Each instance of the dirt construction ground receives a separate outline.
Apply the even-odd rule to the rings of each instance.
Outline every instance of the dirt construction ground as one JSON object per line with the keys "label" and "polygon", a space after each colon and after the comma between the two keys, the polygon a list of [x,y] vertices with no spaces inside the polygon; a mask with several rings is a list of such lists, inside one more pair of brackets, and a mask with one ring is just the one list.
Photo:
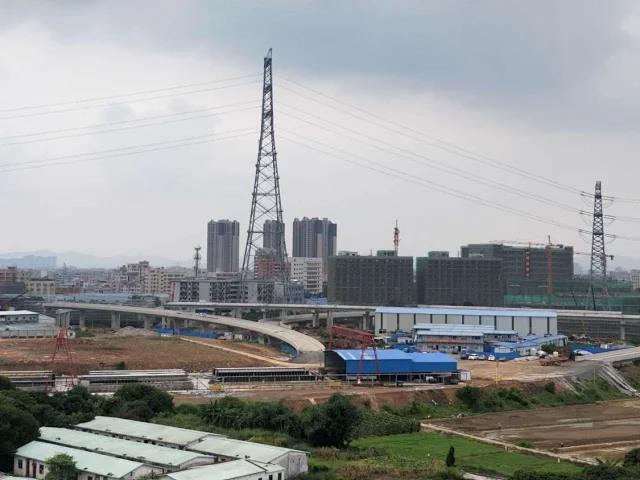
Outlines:
{"label": "dirt construction ground", "polygon": [[[213,345],[220,344],[225,350],[213,348],[184,341],[176,337],[144,336],[118,336],[111,334],[68,340],[77,373],[81,374],[93,369],[109,369],[119,362],[124,360],[127,369],[182,368],[190,372],[199,371],[208,371],[216,367],[230,367],[269,366],[268,362],[261,360],[259,356],[282,359],[282,355],[276,350],[265,346],[235,342],[221,341],[207,341]],[[1,339],[0,344],[0,370],[40,369],[51,368],[57,372],[68,373],[62,353],[52,366],[49,365],[55,345],[55,339]],[[230,352],[229,349],[237,350],[237,353]],[[241,353],[253,354],[248,356]]]}
{"label": "dirt construction ground", "polygon": [[463,418],[442,420],[434,423],[460,431],[516,444],[527,443],[541,449],[559,452],[565,452],[575,456],[587,458],[621,458],[628,449],[640,445],[640,399],[603,402],[596,404],[495,413]]}

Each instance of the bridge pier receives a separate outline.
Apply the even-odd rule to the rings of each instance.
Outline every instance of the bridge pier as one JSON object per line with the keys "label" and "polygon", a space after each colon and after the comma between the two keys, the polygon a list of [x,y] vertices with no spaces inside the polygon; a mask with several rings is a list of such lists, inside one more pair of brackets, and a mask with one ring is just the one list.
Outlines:
{"label": "bridge pier", "polygon": [[160,319],[161,328],[166,329],[166,328],[170,328],[170,326],[168,317],[162,316]]}
{"label": "bridge pier", "polygon": [[368,313],[364,313],[362,318],[361,321],[361,329],[366,331],[367,330],[369,329],[369,317]]}
{"label": "bridge pier", "polygon": [[326,327],[328,328],[332,327],[334,323],[333,314],[334,313],[332,310],[328,310],[327,312],[326,323]]}
{"label": "bridge pier", "polygon": [[87,330],[86,329],[86,311],[82,310],[80,310],[79,313],[79,329],[83,331]]}
{"label": "bridge pier", "polygon": [[621,320],[620,323],[620,340],[622,341],[626,341],[626,324],[625,320]]}
{"label": "bridge pier", "polygon": [[313,312],[312,325],[313,328],[318,328],[319,326],[319,317],[320,315],[318,310],[314,310]]}
{"label": "bridge pier", "polygon": [[68,328],[70,326],[71,312],[70,310],[57,310],[56,313],[56,322],[57,326],[62,327]]}
{"label": "bridge pier", "polygon": [[118,312],[111,312],[111,329],[114,330],[119,330],[121,327],[121,320],[120,313]]}

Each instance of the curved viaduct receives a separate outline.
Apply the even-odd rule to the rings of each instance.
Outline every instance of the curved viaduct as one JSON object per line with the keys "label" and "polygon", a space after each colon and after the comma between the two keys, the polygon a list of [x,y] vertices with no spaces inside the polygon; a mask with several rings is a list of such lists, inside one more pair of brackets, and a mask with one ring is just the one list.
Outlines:
{"label": "curved viaduct", "polygon": [[112,329],[118,329],[120,325],[120,313],[137,315],[143,319],[145,328],[150,328],[154,318],[159,318],[173,321],[177,328],[186,321],[192,323],[196,322],[219,325],[253,332],[282,341],[294,348],[300,357],[304,357],[305,360],[314,361],[318,359],[324,350],[323,344],[317,340],[309,336],[278,324],[258,322],[231,317],[214,315],[208,315],[156,308],[137,307],[121,305],[78,303],[72,302],[55,302],[43,304],[46,309],[58,309],[79,311],[81,315],[81,325],[84,321],[84,313],[88,311],[98,311],[111,313]]}

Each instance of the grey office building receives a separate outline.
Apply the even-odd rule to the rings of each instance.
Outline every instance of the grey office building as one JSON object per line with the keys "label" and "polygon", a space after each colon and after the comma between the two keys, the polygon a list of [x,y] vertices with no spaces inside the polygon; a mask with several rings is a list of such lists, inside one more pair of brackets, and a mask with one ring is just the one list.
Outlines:
{"label": "grey office building", "polygon": [[329,257],[328,262],[328,299],[329,303],[352,305],[403,306],[414,304],[413,263],[413,257],[383,256],[365,256],[341,255]]}
{"label": "grey office building", "polygon": [[429,257],[420,257],[416,259],[416,296],[418,304],[431,305],[501,306],[504,304],[504,281],[502,275],[502,260],[493,258],[470,258],[450,257],[443,252],[430,252]]}
{"label": "grey office building", "polygon": [[229,272],[239,272],[239,222],[234,220],[212,220],[208,222],[207,235],[207,271],[216,273]]}
{"label": "grey office building", "polygon": [[301,219],[295,218],[293,224],[293,244],[292,257],[319,257],[325,259],[325,267],[326,265],[326,259],[336,255],[337,239],[337,225],[326,218],[321,219],[305,217]]}

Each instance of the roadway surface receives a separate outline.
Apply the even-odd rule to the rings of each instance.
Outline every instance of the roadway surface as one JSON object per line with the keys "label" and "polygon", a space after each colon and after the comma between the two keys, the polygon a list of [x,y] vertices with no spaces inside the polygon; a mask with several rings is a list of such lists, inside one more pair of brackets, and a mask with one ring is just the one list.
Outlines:
{"label": "roadway surface", "polygon": [[583,361],[612,363],[624,361],[628,361],[640,358],[640,347],[635,347],[633,348],[621,349],[589,355],[580,356],[576,357],[576,361],[582,362]]}
{"label": "roadway surface", "polygon": [[254,303],[231,303],[209,302],[169,302],[164,305],[170,308],[203,308],[236,309],[280,310],[307,311],[350,311],[373,312],[379,307],[373,306],[336,305],[300,304],[276,304]]}
{"label": "roadway surface", "polygon": [[80,311],[93,311],[112,312],[145,316],[160,317],[171,319],[185,320],[231,327],[257,333],[277,339],[291,346],[302,356],[313,356],[325,351],[322,343],[309,336],[278,324],[263,322],[258,322],[231,317],[214,315],[208,315],[156,308],[136,307],[120,305],[62,302],[44,303],[44,308],[59,309],[66,309]]}

